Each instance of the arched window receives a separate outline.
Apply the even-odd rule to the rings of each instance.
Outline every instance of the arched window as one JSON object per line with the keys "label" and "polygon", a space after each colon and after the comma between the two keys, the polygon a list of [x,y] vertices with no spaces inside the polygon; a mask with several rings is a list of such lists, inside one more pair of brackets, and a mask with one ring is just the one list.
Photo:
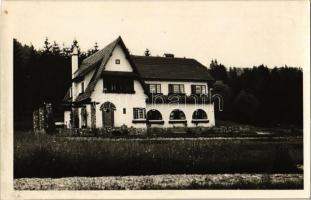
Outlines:
{"label": "arched window", "polygon": [[110,102],[106,102],[104,103],[100,106],[100,110],[106,111],[107,110],[116,110],[116,108],[114,104]]}
{"label": "arched window", "polygon": [[158,110],[152,109],[154,110],[149,110],[147,113],[147,120],[162,120],[162,116],[161,114]]}
{"label": "arched window", "polygon": [[184,112],[178,109],[173,110],[170,114],[170,120],[185,120],[186,118]]}
{"label": "arched window", "polygon": [[207,115],[205,111],[201,109],[196,109],[198,110],[195,110],[192,116],[192,119],[207,119]]}

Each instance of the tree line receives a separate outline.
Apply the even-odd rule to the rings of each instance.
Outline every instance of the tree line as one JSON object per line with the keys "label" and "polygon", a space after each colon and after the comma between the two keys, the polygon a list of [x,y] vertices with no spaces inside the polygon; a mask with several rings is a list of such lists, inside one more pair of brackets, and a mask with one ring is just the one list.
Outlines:
{"label": "tree line", "polygon": [[233,67],[227,68],[216,60],[212,60],[210,67],[210,72],[216,81],[213,88],[213,92],[221,95],[224,100],[224,106],[223,111],[219,112],[216,106],[215,108],[216,114],[216,119],[228,120],[251,124],[266,126],[276,126],[274,125],[286,126],[293,125],[302,127],[303,119],[303,73],[301,68],[285,66],[281,67],[275,67],[271,69],[264,65],[254,66],[251,68],[242,68],[244,69]]}
{"label": "tree line", "polygon": [[[292,124],[302,126],[302,117],[303,113],[302,104],[302,69],[286,66],[270,69],[266,66],[262,65],[249,68],[226,67],[216,60],[212,60],[209,69],[211,75],[216,79],[213,87],[213,93],[221,94],[224,100],[224,109],[221,113],[215,106],[216,114],[216,119],[227,120],[259,125]],[[15,127],[20,126],[31,128],[32,124],[32,111],[45,102],[53,103],[56,116],[61,121],[62,113],[60,107],[63,98],[70,84],[71,76],[71,59],[70,54],[74,45],[78,46],[79,56],[79,63],[88,56],[98,51],[98,47],[97,43],[86,52],[80,50],[77,40],[74,40],[70,46],[61,45],[54,41],[51,44],[47,37],[42,45],[42,48],[35,49],[33,45],[27,45],[23,44],[16,39],[13,40],[14,50],[13,57],[14,67],[14,119]]]}
{"label": "tree line", "polygon": [[63,98],[70,84],[71,76],[71,52],[74,45],[78,47],[79,57],[80,62],[88,56],[98,51],[98,47],[97,43],[86,52],[82,52],[80,48],[77,40],[74,40],[71,45],[67,46],[63,45],[61,46],[55,41],[51,43],[46,37],[41,49],[35,49],[33,45],[27,45],[23,44],[16,39],[13,40],[13,66],[14,82],[13,80],[14,88],[14,121],[16,126],[31,128],[32,124],[32,111],[46,102],[51,102],[54,108],[56,118],[62,118],[62,111],[59,109]]}

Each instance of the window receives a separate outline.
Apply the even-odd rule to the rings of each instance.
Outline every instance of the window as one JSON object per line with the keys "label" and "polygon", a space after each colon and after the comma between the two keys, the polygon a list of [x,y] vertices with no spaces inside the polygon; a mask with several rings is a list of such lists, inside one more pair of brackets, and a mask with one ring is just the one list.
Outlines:
{"label": "window", "polygon": [[149,110],[147,113],[147,119],[150,120],[162,120],[162,116],[160,112],[157,110]]}
{"label": "window", "polygon": [[129,79],[125,79],[123,78],[121,79],[104,79],[104,92],[111,93],[134,93],[134,84],[133,80]]}
{"label": "window", "polygon": [[148,84],[149,88],[149,92],[153,94],[157,94],[161,93],[161,85],[159,84]]}
{"label": "window", "polygon": [[69,94],[69,98],[73,97],[72,96],[72,87],[70,87]]}
{"label": "window", "polygon": [[126,114],[126,108],[123,108],[123,114]]}
{"label": "window", "polygon": [[170,120],[185,120],[186,118],[184,112],[178,109],[173,110],[170,114]]}
{"label": "window", "polygon": [[115,64],[120,64],[120,59],[116,59],[115,62]]}
{"label": "window", "polygon": [[145,119],[146,112],[145,108],[133,108],[133,118],[136,119]]}
{"label": "window", "polygon": [[182,94],[186,93],[184,91],[184,85],[182,84],[169,84],[169,93],[172,94]]}
{"label": "window", "polygon": [[195,110],[192,116],[192,119],[207,119],[207,115],[205,111],[201,109],[196,109],[198,110]]}
{"label": "window", "polygon": [[81,82],[81,93],[84,93],[84,82]]}
{"label": "window", "polygon": [[191,93],[194,94],[206,94],[206,85],[191,85]]}

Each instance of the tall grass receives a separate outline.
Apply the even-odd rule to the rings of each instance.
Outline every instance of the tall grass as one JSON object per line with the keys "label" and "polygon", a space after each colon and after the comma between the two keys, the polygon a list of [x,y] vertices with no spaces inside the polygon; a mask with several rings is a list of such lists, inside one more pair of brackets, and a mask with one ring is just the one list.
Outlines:
{"label": "tall grass", "polygon": [[281,173],[296,172],[296,164],[302,162],[302,141],[297,140],[261,139],[250,140],[246,139],[136,139],[114,139],[67,137],[55,137],[47,135],[34,135],[30,133],[20,133],[15,135],[14,146],[14,177],[54,177],[77,176],[98,176],[121,175],[161,174],[168,173],[172,174],[183,173]]}

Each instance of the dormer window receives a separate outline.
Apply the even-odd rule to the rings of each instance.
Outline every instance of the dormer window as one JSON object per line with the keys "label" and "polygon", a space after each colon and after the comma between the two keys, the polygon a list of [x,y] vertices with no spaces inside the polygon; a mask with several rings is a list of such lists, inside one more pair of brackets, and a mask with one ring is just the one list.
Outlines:
{"label": "dormer window", "polygon": [[116,59],[115,62],[115,64],[120,64],[120,59]]}
{"label": "dormer window", "polygon": [[81,82],[81,93],[84,93],[84,82]]}

